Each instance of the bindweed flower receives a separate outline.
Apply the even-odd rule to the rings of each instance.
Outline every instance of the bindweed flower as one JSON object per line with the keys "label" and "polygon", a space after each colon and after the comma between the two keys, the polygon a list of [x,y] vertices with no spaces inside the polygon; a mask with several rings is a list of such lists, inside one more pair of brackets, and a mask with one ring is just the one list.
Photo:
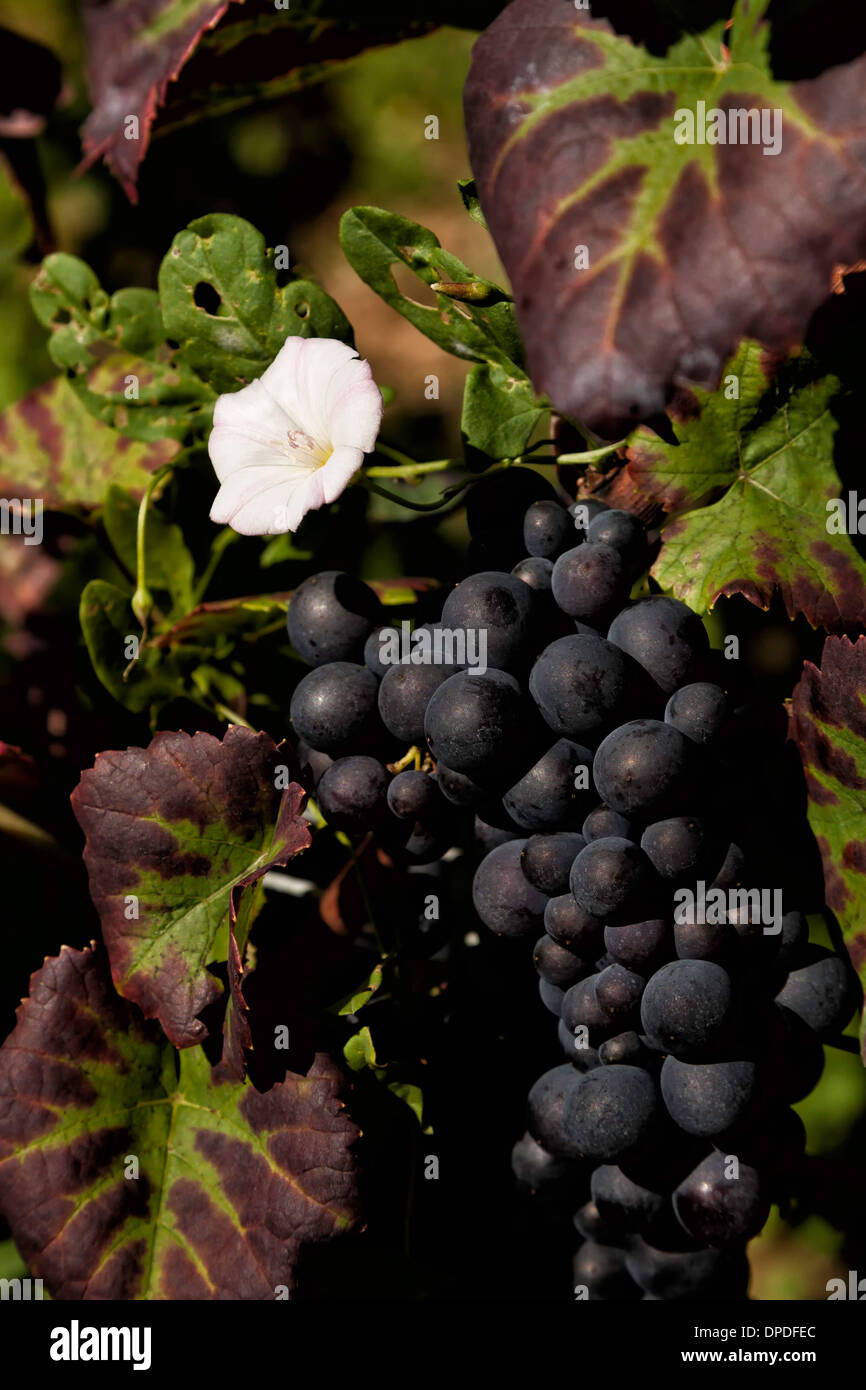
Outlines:
{"label": "bindweed flower", "polygon": [[338,340],[290,337],[262,376],[237,392],[221,395],[216,403],[208,449],[220,486],[210,514],[212,520],[245,535],[277,534],[296,530],[305,514],[338,497],[374,446],[382,416],[382,399],[368,362],[360,360],[356,351]]}

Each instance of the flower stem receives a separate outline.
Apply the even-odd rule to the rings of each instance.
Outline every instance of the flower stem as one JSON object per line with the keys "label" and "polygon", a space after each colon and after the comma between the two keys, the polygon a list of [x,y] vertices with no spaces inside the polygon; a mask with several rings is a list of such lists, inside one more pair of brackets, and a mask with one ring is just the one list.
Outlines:
{"label": "flower stem", "polygon": [[239,534],[227,525],[219,533],[213,543],[209,560],[195,589],[193,597],[193,607],[199,605],[203,600],[217,566],[228,545],[239,539]]}
{"label": "flower stem", "polygon": [[[393,466],[375,466],[364,469],[364,476],[371,477],[396,478],[407,478],[440,472],[460,466],[459,461],[451,459],[442,459],[429,462],[418,463],[408,460],[404,463]],[[381,446],[377,446],[377,452],[386,452]]]}
{"label": "flower stem", "polygon": [[132,609],[143,630],[146,634],[148,619],[153,606],[153,600],[147,585],[146,562],[146,531],[147,513],[153,493],[172,470],[174,463],[169,463],[156,470],[151,477],[139,507],[137,520],[136,543],[136,561],[137,565],[136,580],[137,586],[131,602]]}

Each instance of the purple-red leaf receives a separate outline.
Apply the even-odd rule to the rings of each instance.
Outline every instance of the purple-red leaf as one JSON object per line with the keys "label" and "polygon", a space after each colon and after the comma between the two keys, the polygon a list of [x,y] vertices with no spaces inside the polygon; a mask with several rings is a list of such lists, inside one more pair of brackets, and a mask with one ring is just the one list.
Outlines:
{"label": "purple-red leaf", "polygon": [[327,1056],[318,1054],[307,1077],[292,1075],[262,1094],[249,1085],[219,1084],[199,1048],[177,1055],[156,1027],[115,993],[102,947],[79,951],[65,947],[32,977],[30,997],[21,1004],[15,1029],[0,1049],[0,1207],[26,1264],[56,1299],[265,1300],[289,1296],[301,1246],[333,1237],[352,1223],[356,1208],[356,1181],[351,1146],[358,1135],[338,1099],[341,1075]]}
{"label": "purple-red leaf", "polygon": [[288,760],[267,735],[233,725],[221,741],[208,734],[158,733],[148,747],[98,753],[94,769],[85,771],[71,801],[87,841],[84,856],[116,987],[150,1018],[157,1017],[171,1040],[181,1048],[203,1040],[207,1030],[197,1015],[221,993],[221,986],[206,967],[229,958],[229,914],[237,910],[237,893],[309,845],[311,832],[301,814],[305,793],[297,783],[287,783]]}

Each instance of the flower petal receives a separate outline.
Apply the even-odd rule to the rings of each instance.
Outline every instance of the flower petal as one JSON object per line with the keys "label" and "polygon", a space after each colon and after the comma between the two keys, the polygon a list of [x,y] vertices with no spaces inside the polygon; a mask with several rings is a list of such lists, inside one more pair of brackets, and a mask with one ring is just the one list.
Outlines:
{"label": "flower petal", "polygon": [[382,396],[373,378],[372,369],[367,361],[355,360],[345,363],[332,378],[327,392],[328,432],[331,443],[335,446],[353,446],[368,454],[373,450],[380,426],[383,408]]}
{"label": "flower petal", "polygon": [[326,448],[329,442],[327,411],[325,405],[325,396],[330,379],[345,363],[357,357],[356,351],[338,340],[289,337],[275,359],[259,379],[266,390],[283,409],[297,419],[299,427],[311,435],[319,446]]}
{"label": "flower petal", "polygon": [[322,502],[331,503],[341,494],[363,463],[364,450],[347,446],[340,446],[334,450],[326,464],[312,475],[311,482],[317,482],[321,490]]}
{"label": "flower petal", "polygon": [[227,524],[242,535],[258,535],[277,534],[296,529],[306,509],[300,502],[310,476],[306,471],[303,476],[287,477],[285,467],[279,465],[246,468],[233,473],[223,483],[214,501],[210,514],[211,519],[220,524]]}

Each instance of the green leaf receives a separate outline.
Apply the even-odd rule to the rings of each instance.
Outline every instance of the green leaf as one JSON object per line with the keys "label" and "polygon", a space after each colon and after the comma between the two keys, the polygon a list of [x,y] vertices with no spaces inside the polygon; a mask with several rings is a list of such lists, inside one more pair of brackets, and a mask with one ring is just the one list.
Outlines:
{"label": "green leaf", "polygon": [[730,403],[730,420],[723,424],[724,407],[719,400],[682,430],[683,442],[678,449],[651,446],[664,459],[666,496],[685,495],[690,501],[707,486],[728,485],[725,494],[711,505],[684,514],[662,530],[663,548],[651,572],[660,585],[701,613],[709,611],[720,595],[741,594],[765,610],[778,592],[791,618],[801,612],[812,625],[831,629],[860,620],[866,606],[866,567],[847,534],[831,534],[827,528],[827,499],[840,496],[841,486],[833,461],[837,424],[831,407],[839,385],[832,377],[793,386],[781,402],[772,392],[768,400],[756,398],[760,382],[753,356],[744,382],[755,394]]}
{"label": "green leaf", "polygon": [[[196,220],[176,236],[159,270],[160,302],[168,336],[180,343],[184,360],[218,392],[233,391],[260,375],[280,350],[287,336],[322,337],[352,341],[351,327],[335,302],[312,281],[294,280],[279,289],[273,262],[260,232],[244,219],[228,214],[213,214]],[[201,302],[207,289],[219,302],[206,309]]]}
{"label": "green leaf", "polygon": [[[345,256],[355,271],[381,298],[441,348],[465,360],[494,363],[514,372],[522,360],[522,348],[515,324],[513,304],[496,285],[473,274],[461,261],[444,250],[433,232],[402,217],[377,208],[359,206],[345,212],[340,224],[340,240]],[[421,304],[399,291],[390,267],[401,262],[428,286],[444,282],[459,284],[482,283],[489,291],[489,303],[462,302],[438,292],[436,307]]]}
{"label": "green leaf", "polygon": [[133,442],[91,417],[69,385],[62,377],[48,381],[0,413],[0,488],[4,497],[41,499],[45,508],[63,510],[95,507],[104,501],[113,482],[139,495],[146,489],[150,474],[177,455],[178,445],[168,438],[154,443]]}
{"label": "green leaf", "polygon": [[365,1026],[347,1040],[343,1050],[344,1057],[351,1070],[359,1071],[366,1067],[375,1068],[377,1059],[375,1050],[369,1028]]}
{"label": "green leaf", "polygon": [[363,985],[339,1002],[336,1011],[340,1016],[356,1014],[369,1000],[381,985],[384,961],[380,961],[376,965]]}
{"label": "green leaf", "polygon": [[[866,802],[866,637],[860,636],[854,643],[846,637],[828,637],[823,648],[820,670],[809,661],[793,694],[790,711],[790,733],[798,747],[803,764],[808,792],[808,817],[822,857],[827,905],[838,919],[853,964],[862,982],[866,984]],[[866,1023],[861,1028],[861,1044],[866,1061]]]}
{"label": "green leaf", "polygon": [[309,845],[310,831],[300,812],[306,793],[294,782],[280,795],[286,762],[268,735],[232,725],[221,742],[208,734],[158,733],[147,748],[100,753],[93,769],[85,771],[72,796],[73,809],[86,838],[84,856],[116,987],[150,1018],[158,1018],[170,1039],[181,1048],[203,1040],[208,1031],[197,1015],[223,991],[208,966],[228,959],[229,911],[235,912],[240,891]]}
{"label": "green leaf", "polygon": [[423,1093],[420,1087],[414,1084],[397,1082],[388,1082],[388,1088],[396,1097],[407,1105],[415,1116],[420,1127],[423,1120]]}
{"label": "green leaf", "polygon": [[168,343],[156,293],[143,289],[123,289],[109,298],[90,268],[75,257],[60,253],[46,257],[31,287],[31,302],[38,321],[51,331],[48,348],[54,362],[68,373],[72,388],[91,414],[121,433],[142,440],[181,439],[208,429],[216,392],[190,370]]}
{"label": "green leaf", "polygon": [[25,1261],[55,1298],[74,1300],[270,1300],[288,1296],[301,1247],[345,1232],[356,1217],[356,1179],[351,1147],[358,1135],[339,1102],[340,1073],[325,1055],[318,1054],[307,1076],[292,1075],[262,1094],[249,1085],[219,1083],[200,1048],[177,1055],[158,1030],[114,993],[102,946],[78,951],[65,946],[32,977],[29,998],[20,1006],[16,1027],[0,1051],[0,1206]]}
{"label": "green leaf", "polygon": [[796,53],[802,80],[774,78],[767,0],[735,0],[731,28],[723,16],[701,32],[644,48],[602,16],[557,0],[513,0],[483,33],[474,48],[463,99],[470,158],[484,212],[512,285],[532,379],[558,412],[613,440],[664,410],[670,392],[681,379],[713,386],[727,358],[745,333],[782,352],[801,342],[812,314],[828,294],[834,267],[861,260],[866,244],[866,183],[850,171],[860,168],[860,102],[866,59],[859,51],[814,76],[814,28],[822,22],[813,7],[773,5],[774,25],[799,10],[782,53]]}
{"label": "green leaf", "polygon": [[485,229],[489,230],[483,213],[478,195],[475,179],[463,179],[458,181],[458,189],[464,206],[472,219]]}
{"label": "green leaf", "polygon": [[[173,611],[180,615],[186,614],[193,606],[194,561],[185,544],[181,528],[168,521],[157,508],[151,507],[147,514],[145,550],[147,582],[150,589],[162,590],[171,595]],[[136,574],[138,502],[120,487],[110,486],[102,517],[103,525],[114,549],[131,573]]]}
{"label": "green leaf", "polygon": [[181,679],[173,663],[149,644],[141,645],[141,627],[132,610],[130,595],[108,581],[92,579],[82,592],[79,609],[80,622],[93,669],[101,683],[117,701],[133,712],[140,712],[152,705],[165,703],[178,696],[182,687]]}
{"label": "green leaf", "polygon": [[468,443],[494,459],[518,456],[526,446],[545,409],[537,400],[525,374],[511,372],[499,366],[476,365],[467,378],[464,395],[461,428]]}

